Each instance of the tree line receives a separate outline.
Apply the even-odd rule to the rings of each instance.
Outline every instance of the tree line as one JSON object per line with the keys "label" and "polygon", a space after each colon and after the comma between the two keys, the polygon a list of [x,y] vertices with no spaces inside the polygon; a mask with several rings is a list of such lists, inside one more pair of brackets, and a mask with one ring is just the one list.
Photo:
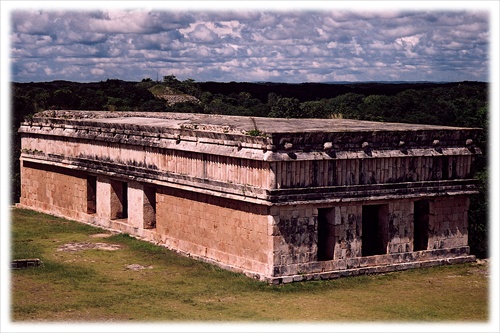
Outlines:
{"label": "tree line", "polygon": [[[332,84],[312,83],[292,84],[263,82],[259,83],[230,82],[226,83],[212,82],[197,82],[193,79],[179,80],[172,74],[155,81],[149,78],[136,82],[109,79],[105,81],[86,83],[63,81],[32,83],[12,83],[11,105],[12,113],[11,133],[12,141],[12,202],[18,202],[20,194],[19,167],[20,139],[17,130],[24,118],[39,111],[52,109],[120,111],[171,112],[187,112],[262,117],[299,118],[339,118],[380,121],[483,128],[483,132],[477,143],[484,153],[475,160],[475,176],[480,182],[480,193],[472,197],[469,216],[469,235],[471,251],[481,257],[487,256],[488,208],[487,195],[488,175],[487,170],[488,86],[485,82],[415,83],[354,83]],[[170,105],[161,98],[162,94],[191,95],[197,99]]]}

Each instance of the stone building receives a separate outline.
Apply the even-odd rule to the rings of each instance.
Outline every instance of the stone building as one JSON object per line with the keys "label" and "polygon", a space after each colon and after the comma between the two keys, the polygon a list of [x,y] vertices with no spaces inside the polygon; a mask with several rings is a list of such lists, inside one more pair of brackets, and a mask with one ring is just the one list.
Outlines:
{"label": "stone building", "polygon": [[474,145],[479,129],[360,121],[343,119],[277,119],[194,114],[79,111],[44,111],[25,121],[19,129],[22,138],[20,206],[122,232],[162,245],[183,254],[272,283],[331,278],[471,261],[476,260],[469,252],[467,232],[469,195],[477,193],[477,182],[471,178],[474,156],[481,152]]}

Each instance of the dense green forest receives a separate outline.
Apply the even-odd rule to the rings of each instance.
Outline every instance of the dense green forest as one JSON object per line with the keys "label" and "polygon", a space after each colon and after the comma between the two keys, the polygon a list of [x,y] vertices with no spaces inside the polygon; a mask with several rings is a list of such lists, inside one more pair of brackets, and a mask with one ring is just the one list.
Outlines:
{"label": "dense green forest", "polygon": [[[131,82],[114,79],[91,83],[79,83],[64,81],[33,83],[12,83],[12,168],[12,202],[18,202],[20,194],[19,169],[20,139],[16,131],[24,118],[38,111],[52,109],[170,112],[187,112],[265,117],[304,118],[343,118],[378,121],[412,123],[484,128],[483,134],[478,143],[484,154],[476,159],[475,176],[480,182],[480,193],[472,197],[469,216],[469,241],[472,253],[480,257],[488,256],[487,240],[488,230],[487,170],[488,84],[480,82],[429,83],[349,83],[337,84],[315,83],[289,84],[280,83],[196,82],[191,79],[181,81],[171,74],[160,81],[145,79],[140,82]],[[171,96],[191,97],[171,102]]]}

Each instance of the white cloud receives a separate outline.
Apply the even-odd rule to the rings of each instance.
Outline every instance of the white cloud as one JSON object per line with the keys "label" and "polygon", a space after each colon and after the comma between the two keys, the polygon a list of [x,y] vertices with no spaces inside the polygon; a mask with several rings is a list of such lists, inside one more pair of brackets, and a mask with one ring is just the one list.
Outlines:
{"label": "white cloud", "polygon": [[150,31],[150,27],[148,23],[149,19],[149,12],[144,10],[111,10],[113,11],[108,11],[101,17],[91,17],[88,21],[82,22],[82,27],[89,31],[104,33],[144,33]]}
{"label": "white cloud", "polygon": [[217,34],[208,28],[205,24],[201,23],[202,24],[196,24],[194,29],[190,32],[186,33],[186,35],[191,41],[195,42],[210,43],[215,42],[218,38]]}
{"label": "white cloud", "polygon": [[332,48],[336,48],[338,44],[337,42],[332,42],[334,41],[330,42],[327,44],[327,48],[331,49]]}
{"label": "white cloud", "polygon": [[30,73],[35,73],[40,67],[40,65],[38,63],[34,62],[30,62],[26,63],[22,66],[24,70]]}
{"label": "white cloud", "polygon": [[411,49],[418,45],[421,37],[423,36],[421,35],[412,35],[414,36],[410,36],[398,38],[395,41],[396,43],[400,45],[404,48],[407,49]]}
{"label": "white cloud", "polygon": [[105,73],[105,71],[101,68],[92,68],[91,71],[92,74],[95,75],[101,75]]}
{"label": "white cloud", "polygon": [[488,79],[488,16],[481,12],[455,11],[424,12],[414,11],[281,11],[157,11],[140,10],[49,11],[17,11],[12,15],[11,52],[13,67],[13,81],[33,81],[49,79],[62,79],[92,81],[104,75],[129,80],[140,80],[145,73],[163,71],[165,75],[173,74],[182,79],[185,75],[196,80],[284,80],[289,82],[349,80],[410,79],[444,80],[448,77],[479,78]]}
{"label": "white cloud", "polygon": [[233,38],[241,38],[241,23],[235,20],[229,21],[222,21],[217,23],[213,22],[208,22],[204,24],[220,38],[230,37]]}

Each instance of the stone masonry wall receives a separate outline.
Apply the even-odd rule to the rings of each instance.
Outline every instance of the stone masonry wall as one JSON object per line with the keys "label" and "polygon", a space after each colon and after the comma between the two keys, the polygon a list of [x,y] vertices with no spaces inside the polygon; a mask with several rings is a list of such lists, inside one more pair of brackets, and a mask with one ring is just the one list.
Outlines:
{"label": "stone masonry wall", "polygon": [[341,259],[346,259],[361,256],[361,245],[362,229],[361,220],[362,210],[360,205],[350,205],[346,206],[334,207],[335,216],[333,221],[335,238],[334,255],[333,260]]}
{"label": "stone masonry wall", "polygon": [[413,251],[413,221],[414,205],[412,200],[400,200],[398,201],[392,201],[388,203],[389,216],[388,221],[389,225],[388,229],[389,235],[389,240],[387,248],[387,254],[409,252]]}
{"label": "stone masonry wall", "polygon": [[74,219],[81,220],[87,210],[87,187],[85,175],[76,171],[45,165],[36,164],[24,161],[21,166],[21,193],[20,204],[45,212]]}
{"label": "stone masonry wall", "polygon": [[268,168],[268,163],[251,159],[217,155],[216,151],[219,147],[214,148],[214,154],[170,149],[137,145],[63,137],[34,137],[22,137],[23,152],[28,155],[38,151],[39,157],[57,157],[95,162],[95,164],[112,161],[115,166],[132,166],[145,172],[160,172],[183,179],[202,180],[210,180],[227,184],[240,185],[262,188],[267,188],[272,180]]}
{"label": "stone masonry wall", "polygon": [[357,158],[346,159],[341,158],[312,161],[287,161],[271,164],[276,178],[276,188],[285,188],[335,186],[373,184],[420,181],[432,181],[450,179],[461,179],[470,178],[471,166],[473,159],[472,155],[464,156],[445,156],[436,153],[437,156],[376,157],[363,156],[363,159]]}
{"label": "stone masonry wall", "polygon": [[361,220],[362,210],[360,205],[350,205],[321,208],[306,206],[272,208],[271,212],[275,223],[273,235],[273,252],[275,268],[273,272],[275,276],[296,274],[316,271],[320,271],[324,264],[318,261],[318,210],[328,210],[328,227],[332,236],[330,243],[334,248],[332,260],[328,260],[332,271],[335,261],[340,261],[361,256],[361,239],[362,235]]}
{"label": "stone masonry wall", "polygon": [[[156,215],[154,219],[146,218],[152,206],[146,199],[144,184],[128,182],[129,215],[125,220],[113,215],[113,181],[105,177],[97,177],[97,211],[98,225],[131,233],[163,244],[170,248],[219,263],[223,267],[251,272],[265,276],[292,276],[310,274],[391,263],[392,256],[401,254],[403,262],[413,250],[415,200],[408,199],[370,202],[370,204],[386,205],[388,213],[387,227],[388,239],[386,252],[376,256],[362,257],[363,240],[362,229],[363,202],[326,207],[310,205],[280,206],[269,207],[165,187],[155,187]],[[89,221],[87,210],[87,176],[83,172],[52,166],[23,161],[21,170],[22,176],[22,195],[20,204],[40,211],[83,221]],[[429,205],[428,246],[413,256],[418,260],[435,256],[434,252],[449,249],[460,249],[459,254],[468,253],[467,214],[469,199],[465,196],[427,198]],[[318,218],[327,218],[333,251],[331,260],[318,260]],[[155,224],[152,229],[142,224],[147,220],[154,220]],[[439,252],[437,258],[444,256]]]}
{"label": "stone masonry wall", "polygon": [[[377,201],[330,207],[316,207],[307,205],[292,207],[273,207],[271,211],[274,222],[273,237],[274,276],[288,275],[337,270],[355,266],[363,262],[374,264],[390,261],[390,255],[410,253],[414,250],[414,210],[415,200],[406,200]],[[468,198],[464,196],[436,198],[429,200],[430,206],[428,233],[428,247],[421,250],[430,250],[460,248],[467,247],[467,220]],[[364,257],[362,253],[363,243],[363,208],[365,204],[377,204],[387,207],[388,216],[385,228],[381,226],[387,237],[387,244],[383,252],[374,256]],[[322,241],[332,248],[329,259],[320,258],[321,248],[319,252],[321,232],[328,234],[329,239]],[[323,218],[327,221],[323,230],[318,230],[318,220]]]}
{"label": "stone masonry wall", "polygon": [[457,197],[440,197],[430,202],[429,235],[429,249],[440,249],[467,246],[468,242],[468,218],[469,198],[464,196]]}
{"label": "stone masonry wall", "polygon": [[298,264],[317,261],[318,224],[317,217],[317,209],[312,206],[301,206],[299,207],[272,207],[271,212],[272,218],[274,223],[272,235],[273,243],[273,255],[275,268],[273,274],[278,275],[287,274],[291,272],[295,273],[299,271]]}
{"label": "stone masonry wall", "polygon": [[157,190],[157,214],[156,231],[162,242],[168,247],[189,253],[193,255],[214,260],[237,268],[241,268],[249,271],[269,274],[271,246],[268,236],[269,228],[268,207],[195,193],[162,187]]}

